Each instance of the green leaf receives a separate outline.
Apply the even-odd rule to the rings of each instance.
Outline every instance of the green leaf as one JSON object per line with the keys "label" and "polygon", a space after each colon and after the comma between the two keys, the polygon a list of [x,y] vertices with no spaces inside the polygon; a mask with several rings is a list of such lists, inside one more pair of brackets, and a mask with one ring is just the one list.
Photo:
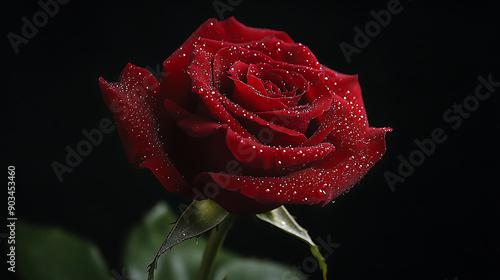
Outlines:
{"label": "green leaf", "polygon": [[[145,279],[147,274],[146,269],[151,259],[155,255],[163,241],[165,234],[174,226],[170,223],[176,220],[174,212],[164,203],[159,203],[151,212],[147,214],[144,223],[133,229],[127,241],[124,261],[127,273],[128,279]],[[302,280],[307,278],[302,275],[290,267],[270,261],[259,260],[251,258],[243,258],[235,254],[227,252],[223,247],[219,252],[215,261],[211,280],[223,280],[226,276],[228,280],[260,279],[265,280],[285,279],[290,280]],[[175,246],[158,260],[155,280],[196,280],[198,275],[203,254],[206,244],[205,238],[201,237],[196,240],[190,239]]]}
{"label": "green leaf", "polygon": [[320,252],[318,247],[312,240],[309,235],[306,229],[305,229],[298,224],[294,218],[287,210],[284,206],[280,207],[268,212],[255,215],[260,219],[271,224],[288,233],[302,240],[307,243],[310,247],[312,253],[316,258],[318,260],[319,266],[322,271],[324,280],[328,279],[327,278],[327,266],[324,258]]}
{"label": "green leaf", "polygon": [[205,232],[215,227],[227,217],[229,213],[216,203],[208,199],[207,200],[199,201],[194,200],[189,206],[181,215],[160,248],[153,261],[148,268],[148,280],[154,280],[154,272],[157,266],[157,260],[164,252],[176,245],[188,239],[199,236]]}
{"label": "green leaf", "polygon": [[[148,266],[162,244],[165,238],[165,234],[171,231],[173,224],[177,219],[177,214],[163,202],[159,202],[145,217],[144,222],[133,229],[126,242],[124,263],[129,279],[145,279]],[[205,240],[200,239],[196,240],[189,240],[178,245],[171,249],[171,251],[158,260],[155,278],[160,280],[181,279],[195,279],[202,257]]]}
{"label": "green leaf", "polygon": [[76,280],[86,280],[90,279],[97,280],[110,280],[111,276],[99,251],[94,245],[63,230],[51,227],[37,226],[18,221],[16,224],[16,271],[18,270],[23,279],[36,280],[65,280],[69,279]]}

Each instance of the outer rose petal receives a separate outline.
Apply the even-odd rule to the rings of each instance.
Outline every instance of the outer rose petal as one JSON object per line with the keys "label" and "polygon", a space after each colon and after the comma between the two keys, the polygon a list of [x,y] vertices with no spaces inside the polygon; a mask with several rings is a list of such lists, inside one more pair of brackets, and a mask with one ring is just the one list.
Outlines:
{"label": "outer rose petal", "polygon": [[[313,167],[298,171],[282,177],[252,177],[218,173],[202,173],[195,178],[195,185],[199,187],[207,184],[214,183],[224,190],[235,192],[235,195],[239,193],[260,203],[269,205],[296,204],[325,204],[333,200],[359,181],[374,164],[381,158],[385,151],[385,133],[389,129],[370,129],[366,141],[366,145],[349,158],[335,166],[324,166],[324,168],[317,168]],[[232,213],[240,215],[255,214],[255,209],[242,208],[229,199],[220,199],[216,197],[212,199]]]}
{"label": "outer rose petal", "polygon": [[231,41],[233,45],[254,50],[267,55],[276,61],[280,61],[286,63],[321,69],[322,65],[318,61],[312,52],[305,46],[300,43],[284,40],[279,36],[273,34],[267,37],[263,37],[253,40],[256,42],[248,42],[250,41],[243,42]]}
{"label": "outer rose petal", "polygon": [[173,192],[191,195],[190,187],[180,174],[172,164],[164,150],[159,136],[157,132],[158,123],[155,120],[157,116],[158,94],[159,84],[150,72],[144,69],[131,64],[128,64],[123,71],[117,83],[109,83],[100,77],[100,86],[103,97],[107,105],[113,113],[119,134],[129,161],[135,168],[149,168],[160,181],[164,187]]}
{"label": "outer rose petal", "polygon": [[336,95],[337,95],[349,102],[355,104],[356,108],[359,112],[360,116],[364,119],[364,124],[368,126],[366,113],[361,92],[361,88],[358,79],[358,75],[349,75],[340,73],[323,66],[323,70],[325,71],[327,77],[326,82],[330,89],[334,91]]}

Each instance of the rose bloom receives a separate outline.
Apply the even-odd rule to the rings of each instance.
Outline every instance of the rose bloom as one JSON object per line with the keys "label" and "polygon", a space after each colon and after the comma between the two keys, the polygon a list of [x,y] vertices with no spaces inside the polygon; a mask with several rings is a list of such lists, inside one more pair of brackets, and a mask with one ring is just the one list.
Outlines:
{"label": "rose bloom", "polygon": [[233,18],[222,21],[210,19],[204,23],[163,63],[163,71],[160,83],[148,70],[130,64],[126,66],[117,82],[108,82],[101,78],[100,85],[105,102],[113,113],[128,160],[137,168],[149,168],[167,190],[192,197],[197,200],[211,199],[233,214],[241,215],[265,212],[285,204],[325,204],[336,198],[358,182],[385,152],[385,133],[391,129],[369,127],[357,77],[336,72],[321,64],[307,47],[293,41],[285,32],[244,26]]}

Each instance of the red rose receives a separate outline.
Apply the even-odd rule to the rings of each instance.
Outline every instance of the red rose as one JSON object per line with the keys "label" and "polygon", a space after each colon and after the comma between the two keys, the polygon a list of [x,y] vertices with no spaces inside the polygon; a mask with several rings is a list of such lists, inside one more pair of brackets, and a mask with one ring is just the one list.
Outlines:
{"label": "red rose", "polygon": [[307,47],[294,41],[284,32],[243,26],[233,18],[222,21],[211,19],[201,25],[163,64],[163,73],[160,84],[148,70],[130,64],[126,66],[117,83],[99,80],[105,102],[112,111],[129,161],[137,168],[149,168],[168,191],[193,196],[196,200],[210,198],[233,214],[253,214],[267,211],[284,204],[327,204],[358,182],[361,178],[385,152],[385,133],[391,129],[369,127],[357,77],[338,73],[320,64]]}

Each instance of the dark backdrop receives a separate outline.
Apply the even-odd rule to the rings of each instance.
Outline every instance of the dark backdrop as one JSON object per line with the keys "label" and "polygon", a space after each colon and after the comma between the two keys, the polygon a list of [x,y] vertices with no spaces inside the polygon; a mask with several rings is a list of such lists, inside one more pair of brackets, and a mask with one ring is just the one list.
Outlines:
{"label": "dark backdrop", "polygon": [[[434,3],[424,4],[420,1],[400,1],[402,11],[391,16],[390,22],[379,30],[371,29],[373,37],[347,59],[339,45],[343,42],[355,47],[355,26],[363,30],[374,18],[370,12],[385,9],[390,1],[379,1],[360,4],[347,1],[326,3],[317,1],[288,2],[243,0],[230,11],[224,11],[223,18],[234,16],[245,25],[286,31],[295,40],[309,46],[320,62],[339,72],[358,74],[370,123],[375,127],[390,126],[395,130],[387,136],[388,152],[355,188],[324,208],[313,206],[294,206],[289,209],[314,238],[319,237],[341,244],[328,258],[331,279],[498,279],[499,247],[497,226],[500,217],[497,172],[499,104],[500,87],[492,87],[489,97],[479,101],[474,96],[479,76],[500,82],[498,38],[500,34],[499,10],[487,1]],[[219,16],[211,1],[126,1],[98,4],[75,0],[60,6],[58,12],[15,52],[6,35],[11,32],[21,35],[24,17],[31,19],[41,8],[36,1],[18,2],[2,9],[2,16],[8,19],[3,33],[2,116],[2,169],[15,164],[17,172],[17,214],[20,219],[37,223],[61,226],[98,244],[111,267],[121,268],[121,250],[127,231],[159,200],[168,201],[173,207],[190,199],[166,192],[148,170],[132,170],[126,160],[116,131],[104,135],[102,142],[59,182],[51,166],[54,161],[64,163],[67,145],[73,148],[85,138],[81,131],[99,128],[99,121],[112,116],[102,100],[98,85],[99,76],[114,82],[127,62],[155,70],[206,18]],[[236,224],[225,243],[226,247],[244,255],[268,258],[299,266],[309,253],[304,245],[259,222],[246,218]],[[416,142],[432,137],[432,131],[441,128],[447,139],[441,143],[412,170],[397,171],[402,160],[419,161]],[[465,100],[470,111],[442,116]],[[386,178],[387,174],[402,176],[390,185]],[[314,273],[310,279],[319,279],[319,273]]]}

